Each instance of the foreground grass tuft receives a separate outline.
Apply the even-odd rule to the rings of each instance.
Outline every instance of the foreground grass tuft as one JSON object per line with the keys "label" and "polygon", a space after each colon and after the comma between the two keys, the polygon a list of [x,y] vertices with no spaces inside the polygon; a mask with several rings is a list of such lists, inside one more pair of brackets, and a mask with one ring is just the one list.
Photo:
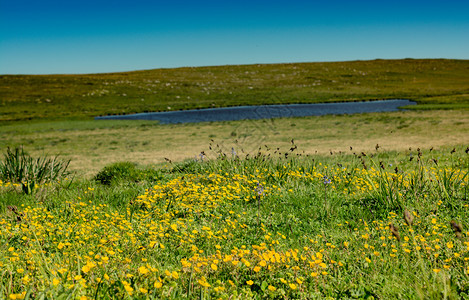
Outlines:
{"label": "foreground grass tuft", "polygon": [[20,184],[24,193],[30,194],[37,185],[59,180],[60,179],[68,175],[67,169],[70,161],[60,161],[57,156],[51,158],[43,156],[36,158],[29,156],[22,147],[18,147],[13,150],[7,148],[3,161],[0,161],[0,179],[1,179],[7,182]]}

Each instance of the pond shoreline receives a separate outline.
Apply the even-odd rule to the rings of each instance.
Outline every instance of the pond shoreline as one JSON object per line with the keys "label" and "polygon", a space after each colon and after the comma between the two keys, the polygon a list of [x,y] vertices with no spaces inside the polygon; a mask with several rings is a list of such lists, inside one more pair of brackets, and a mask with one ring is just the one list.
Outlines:
{"label": "pond shoreline", "polygon": [[394,100],[383,100],[352,102],[339,102],[325,103],[303,104],[285,104],[267,105],[245,106],[214,108],[174,111],[156,112],[131,114],[127,115],[112,115],[95,117],[95,120],[151,120],[158,121],[162,124],[193,123],[204,122],[231,121],[253,119],[265,119],[330,115],[353,114],[360,113],[383,112],[399,111],[401,107],[409,105],[416,105],[416,102],[403,99],[396,99]]}

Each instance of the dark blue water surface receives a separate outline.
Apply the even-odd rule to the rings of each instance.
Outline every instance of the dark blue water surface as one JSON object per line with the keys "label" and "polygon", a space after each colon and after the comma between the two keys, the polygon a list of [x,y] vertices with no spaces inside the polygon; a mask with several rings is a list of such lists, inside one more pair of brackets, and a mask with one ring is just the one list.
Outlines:
{"label": "dark blue water surface", "polygon": [[329,103],[307,104],[262,105],[258,106],[245,106],[218,108],[179,111],[159,112],[143,113],[124,115],[101,116],[94,119],[99,120],[153,120],[158,121],[162,124],[189,123],[217,121],[229,121],[249,119],[263,119],[293,117],[318,116],[325,115],[352,114],[361,113],[398,111],[400,106],[413,105],[417,103],[407,100],[380,100],[378,101]]}

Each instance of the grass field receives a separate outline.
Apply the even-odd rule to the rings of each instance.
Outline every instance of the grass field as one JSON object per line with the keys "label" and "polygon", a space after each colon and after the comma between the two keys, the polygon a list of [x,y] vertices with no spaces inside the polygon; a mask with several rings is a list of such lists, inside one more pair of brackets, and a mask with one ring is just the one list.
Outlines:
{"label": "grass field", "polygon": [[[22,147],[33,158],[59,154],[57,164],[45,172],[31,160],[28,164],[5,156],[0,162],[0,299],[390,299],[469,299],[469,62],[453,60],[408,60],[186,68],[110,74],[27,76],[0,76],[0,149]],[[364,100],[402,98],[416,100],[420,104],[402,112],[168,125],[147,121],[94,121],[96,115],[236,105]],[[60,177],[60,160],[70,160],[70,174]]]}
{"label": "grass field", "polygon": [[65,159],[71,159],[71,168],[81,174],[89,177],[109,163],[125,160],[141,164],[162,164],[166,158],[176,162],[196,156],[202,151],[208,152],[210,144],[221,146],[226,152],[230,152],[233,146],[237,152],[254,155],[259,147],[287,147],[293,138],[301,150],[309,154],[327,154],[331,151],[336,152],[348,152],[351,145],[357,152],[373,150],[378,143],[386,151],[403,151],[410,147],[426,149],[442,147],[446,145],[465,145],[469,139],[469,110],[447,110],[445,111],[411,111],[392,113],[314,117],[304,118],[261,120],[171,125],[162,125],[149,121],[52,121],[29,124],[16,124],[0,126],[0,147],[4,149],[8,146],[14,147],[24,145],[25,150],[34,155],[54,155],[59,154]]}
{"label": "grass field", "polygon": [[469,61],[465,60],[385,60],[342,62],[228,66],[168,69],[163,69],[122,73],[80,75],[0,76],[0,122],[45,119],[62,120],[90,118],[98,115],[121,114],[149,111],[159,111],[241,105],[368,100],[373,99],[409,99],[418,101],[420,109],[469,108]]}

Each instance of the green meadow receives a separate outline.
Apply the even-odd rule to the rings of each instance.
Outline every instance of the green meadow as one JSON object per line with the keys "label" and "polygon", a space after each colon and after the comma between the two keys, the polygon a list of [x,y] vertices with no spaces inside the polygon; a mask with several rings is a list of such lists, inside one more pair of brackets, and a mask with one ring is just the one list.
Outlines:
{"label": "green meadow", "polygon": [[[78,75],[0,75],[0,298],[10,299],[464,299],[469,298],[469,60],[421,60],[405,59],[324,63],[230,66],[152,70],[122,73]],[[242,105],[356,101],[397,98],[414,100],[419,104],[398,112],[167,125],[149,121],[95,121],[92,117],[100,115]]]}
{"label": "green meadow", "polygon": [[163,69],[122,73],[77,75],[11,76],[0,76],[1,121],[23,121],[50,119],[76,119],[91,118],[98,115],[121,114],[149,111],[159,111],[244,105],[292,103],[307,103],[341,101],[356,101],[378,99],[408,99],[418,101],[421,109],[468,108],[469,80],[468,70],[469,60],[409,60],[383,60],[344,62],[256,65]]}
{"label": "green meadow", "polygon": [[[249,153],[266,144],[272,147],[286,146],[291,139],[295,139],[302,150],[309,154],[345,151],[351,146],[363,151],[373,149],[377,143],[387,150],[404,150],[410,147],[438,147],[464,144],[468,140],[469,60],[417,60],[407,59],[343,62],[230,66],[166,69],[110,74],[23,76],[0,76],[0,148],[24,145],[27,151],[34,155],[48,154],[53,155],[60,154],[66,159],[71,159],[71,168],[86,176],[91,176],[107,164],[120,160],[126,160],[142,164],[159,164],[168,159],[178,161],[192,157],[207,149],[211,140],[224,145],[227,150],[233,147],[242,148]],[[170,125],[160,125],[154,122],[134,121],[93,121],[94,116],[113,114],[243,105],[343,101],[359,101],[397,98],[410,99],[418,102],[418,106],[410,106],[406,112],[345,116],[330,116],[286,119]]]}

